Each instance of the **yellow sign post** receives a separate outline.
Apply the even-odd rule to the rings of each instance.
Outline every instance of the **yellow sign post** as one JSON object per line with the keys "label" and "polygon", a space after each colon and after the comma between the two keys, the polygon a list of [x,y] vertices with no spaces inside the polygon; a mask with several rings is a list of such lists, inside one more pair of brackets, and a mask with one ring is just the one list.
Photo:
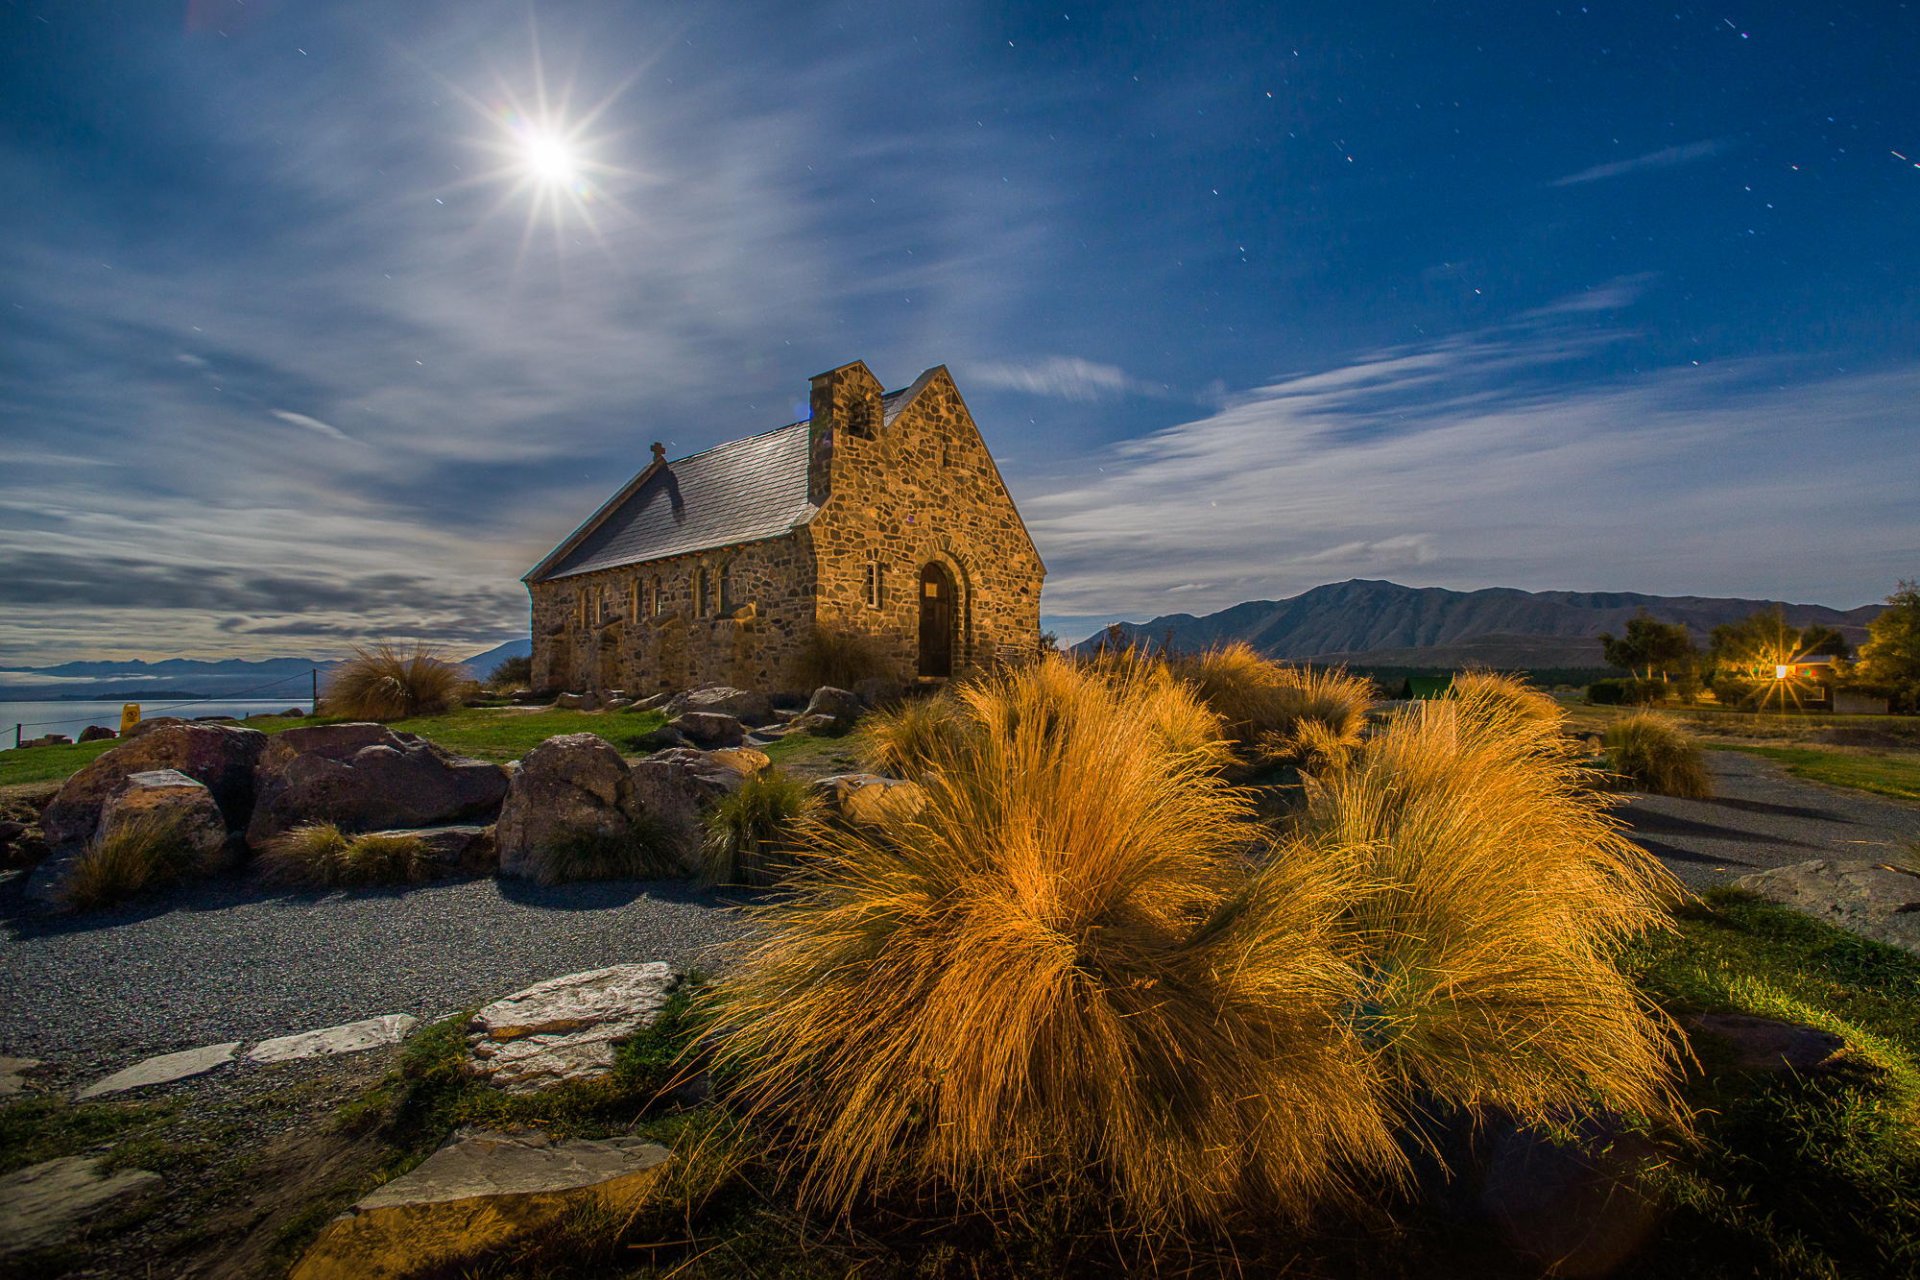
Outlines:
{"label": "yellow sign post", "polygon": [[123,705],[119,731],[120,736],[124,737],[131,729],[141,722],[141,706],[137,703],[127,703]]}

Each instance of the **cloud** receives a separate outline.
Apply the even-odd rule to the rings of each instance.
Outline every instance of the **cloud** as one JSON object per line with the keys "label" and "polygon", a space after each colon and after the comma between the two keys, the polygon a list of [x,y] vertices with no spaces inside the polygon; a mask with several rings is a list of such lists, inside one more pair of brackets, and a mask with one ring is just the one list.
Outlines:
{"label": "cloud", "polygon": [[282,421],[342,442],[354,443],[353,438],[332,425],[317,418],[305,414],[279,409],[272,409],[270,415]]}
{"label": "cloud", "polygon": [[1674,167],[1712,157],[1727,149],[1726,141],[1719,139],[1707,139],[1691,143],[1667,147],[1625,160],[1599,164],[1554,180],[1549,185],[1555,187],[1579,185],[1607,179],[1643,170]]}
{"label": "cloud", "polygon": [[1418,584],[1774,595],[1850,606],[1878,598],[1915,557],[1909,477],[1883,460],[1899,454],[1908,408],[1920,394],[1920,365],[1806,380],[1771,362],[1671,369],[1604,384],[1557,385],[1544,375],[1562,358],[1561,339],[1547,329],[1530,337],[1501,333],[1386,353],[1245,392],[1212,414],[1117,446],[1073,477],[1022,498],[1027,523],[1050,566],[1044,605],[1050,619],[1146,618],[1165,611],[1167,593],[1180,591],[1183,610],[1203,614],[1247,599],[1274,598],[1347,577],[1392,577]]}
{"label": "cloud", "polygon": [[1096,363],[1076,357],[1053,356],[1024,362],[991,362],[967,365],[964,378],[969,386],[1016,391],[1080,402],[1089,402],[1112,399],[1131,394],[1152,395],[1161,394],[1163,389],[1134,379],[1116,366]]}

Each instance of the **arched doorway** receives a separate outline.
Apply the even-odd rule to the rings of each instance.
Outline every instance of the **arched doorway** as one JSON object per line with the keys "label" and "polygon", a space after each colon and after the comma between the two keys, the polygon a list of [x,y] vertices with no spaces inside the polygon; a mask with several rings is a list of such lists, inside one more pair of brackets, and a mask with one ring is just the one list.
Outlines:
{"label": "arched doorway", "polygon": [[946,678],[952,675],[958,616],[958,599],[954,578],[944,566],[933,561],[924,567],[920,575],[918,675],[922,677]]}

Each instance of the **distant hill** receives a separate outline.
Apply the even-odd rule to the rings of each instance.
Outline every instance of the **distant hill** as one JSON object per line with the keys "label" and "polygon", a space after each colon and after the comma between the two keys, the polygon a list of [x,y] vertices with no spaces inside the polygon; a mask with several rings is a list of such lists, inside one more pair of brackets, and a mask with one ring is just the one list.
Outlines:
{"label": "distant hill", "polygon": [[[255,696],[265,699],[305,700],[316,669],[323,683],[338,658],[285,657],[254,660],[231,659],[219,660],[182,659],[71,662],[45,667],[0,668],[0,701],[83,700],[122,700],[157,697],[227,699]],[[461,663],[478,678],[484,678],[503,658],[531,653],[530,639],[520,637],[468,658]]]}
{"label": "distant hill", "polygon": [[1121,625],[1131,639],[1156,646],[1169,640],[1176,649],[1192,650],[1242,640],[1272,658],[1337,661],[1358,666],[1490,666],[1500,668],[1603,667],[1597,636],[1603,632],[1618,633],[1641,608],[1662,621],[1683,623],[1703,645],[1713,627],[1777,605],[1796,626],[1816,622],[1838,629],[1856,647],[1883,606],[1869,605],[1849,610],[1756,599],[1657,596],[1633,593],[1533,592],[1500,587],[1464,592],[1359,579],[1318,587],[1286,600],[1246,602],[1209,615],[1174,614]]}

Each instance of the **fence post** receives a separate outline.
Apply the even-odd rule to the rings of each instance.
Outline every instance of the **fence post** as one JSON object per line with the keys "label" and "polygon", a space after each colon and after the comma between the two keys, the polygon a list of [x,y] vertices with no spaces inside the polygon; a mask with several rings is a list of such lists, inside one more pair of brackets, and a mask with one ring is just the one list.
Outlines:
{"label": "fence post", "polygon": [[318,713],[318,684],[317,679],[318,675],[317,668],[310,670],[311,685],[310,708],[310,716],[317,717]]}
{"label": "fence post", "polygon": [[22,741],[22,729],[23,727],[21,723],[16,723],[15,730],[15,749],[20,749]]}

